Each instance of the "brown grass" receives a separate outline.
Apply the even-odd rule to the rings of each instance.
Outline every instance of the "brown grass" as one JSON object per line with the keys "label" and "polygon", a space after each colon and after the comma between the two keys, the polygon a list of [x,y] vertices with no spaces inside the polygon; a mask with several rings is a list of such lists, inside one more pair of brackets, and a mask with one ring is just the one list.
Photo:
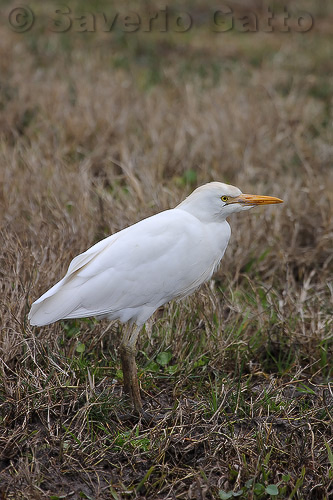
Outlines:
{"label": "brown grass", "polygon": [[[242,498],[271,498],[257,486],[278,485],[280,498],[327,499],[333,494],[332,294],[333,180],[332,169],[332,57],[327,21],[332,19],[332,10],[309,1],[305,7],[316,16],[315,29],[305,35],[270,33],[213,35],[204,24],[206,6],[197,1],[186,8],[204,22],[188,33],[87,34],[49,34],[40,20],[28,34],[13,34],[6,25],[0,28],[0,162],[1,291],[0,488],[2,498],[107,498],[212,499],[224,492],[244,490]],[[122,327],[92,320],[63,322],[40,329],[31,329],[26,318],[31,303],[62,276],[72,258],[99,239],[156,212],[174,206],[196,186],[212,180],[231,182],[246,192],[283,197],[285,204],[236,216],[231,220],[232,238],[221,267],[211,283],[181,303],[171,303],[159,311],[140,337],[138,364],[146,408],[158,418],[151,425],[119,418],[130,409],[123,395],[117,350]],[[41,16],[54,11],[50,1],[31,8]],[[165,367],[158,360],[158,353],[170,351],[173,355]],[[14,4],[10,2],[2,10],[5,16]]]}

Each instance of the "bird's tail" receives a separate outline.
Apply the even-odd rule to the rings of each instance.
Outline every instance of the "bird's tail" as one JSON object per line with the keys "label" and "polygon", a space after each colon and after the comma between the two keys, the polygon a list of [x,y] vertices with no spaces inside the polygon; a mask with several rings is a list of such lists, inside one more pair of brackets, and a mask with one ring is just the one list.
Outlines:
{"label": "bird's tail", "polygon": [[41,326],[46,325],[65,318],[77,308],[77,299],[74,289],[64,286],[64,279],[56,284],[32,304],[28,317],[31,325]]}

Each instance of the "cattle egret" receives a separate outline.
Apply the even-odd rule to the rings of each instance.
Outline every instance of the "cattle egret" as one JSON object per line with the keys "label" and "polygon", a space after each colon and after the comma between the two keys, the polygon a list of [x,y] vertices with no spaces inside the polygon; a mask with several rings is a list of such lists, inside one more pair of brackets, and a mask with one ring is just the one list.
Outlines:
{"label": "cattle egret", "polygon": [[142,326],[159,307],[173,299],[180,299],[192,293],[203,283],[209,280],[224,255],[231,233],[230,227],[226,218],[233,213],[250,209],[258,205],[281,203],[279,198],[244,194],[236,187],[217,182],[211,182],[198,188],[175,208],[156,214],[104,239],[73,259],[64,278],[62,279],[33,303],[29,315],[31,325],[43,326],[63,319],[89,317],[105,318],[131,324],[131,328],[127,328],[120,347],[120,352],[125,388],[138,412],[142,411],[135,359],[137,337]]}

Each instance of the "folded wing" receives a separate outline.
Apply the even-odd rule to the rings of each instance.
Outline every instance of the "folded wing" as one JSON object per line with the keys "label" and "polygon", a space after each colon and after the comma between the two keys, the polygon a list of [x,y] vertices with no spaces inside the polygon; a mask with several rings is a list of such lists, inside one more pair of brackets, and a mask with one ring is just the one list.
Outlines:
{"label": "folded wing", "polygon": [[182,210],[172,209],[144,220],[99,242],[72,260],[65,277],[33,303],[29,316],[31,324],[40,326],[52,323],[60,319],[94,316],[127,321],[134,321],[138,324],[144,323],[159,306],[174,298],[186,295],[209,278],[222,255],[213,250],[209,252],[209,242],[201,224],[191,215]]}

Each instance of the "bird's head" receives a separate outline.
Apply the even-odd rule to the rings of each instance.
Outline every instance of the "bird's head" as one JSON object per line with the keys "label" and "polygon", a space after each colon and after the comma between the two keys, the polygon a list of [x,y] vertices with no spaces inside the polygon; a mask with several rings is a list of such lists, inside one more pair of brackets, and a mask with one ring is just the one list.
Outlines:
{"label": "bird's head", "polygon": [[259,205],[282,203],[281,199],[275,197],[267,196],[244,194],[236,187],[218,182],[212,182],[199,187],[194,191],[177,207],[187,211],[203,221],[224,220],[233,213],[239,212],[244,210],[248,210]]}

